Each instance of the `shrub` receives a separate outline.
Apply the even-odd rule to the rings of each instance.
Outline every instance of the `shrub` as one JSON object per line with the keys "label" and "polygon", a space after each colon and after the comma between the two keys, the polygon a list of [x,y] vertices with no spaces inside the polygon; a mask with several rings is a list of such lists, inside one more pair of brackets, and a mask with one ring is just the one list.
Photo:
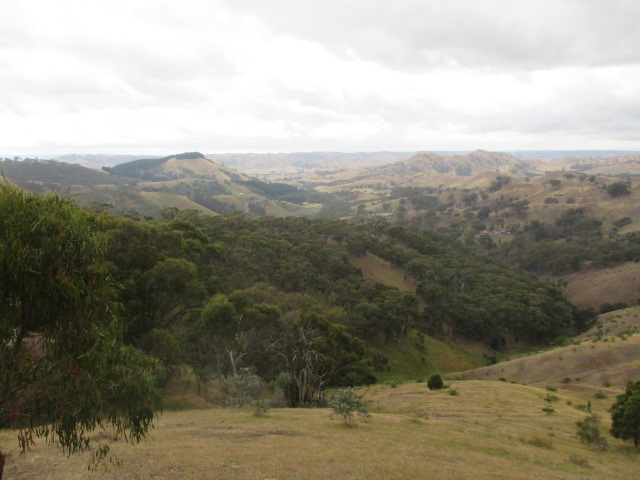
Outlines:
{"label": "shrub", "polygon": [[332,416],[337,415],[341,417],[345,425],[351,427],[356,426],[357,422],[356,416],[366,418],[371,418],[371,416],[362,402],[362,396],[359,396],[353,388],[342,388],[338,392],[329,403],[329,407],[333,410]]}
{"label": "shrub", "polygon": [[444,388],[444,383],[442,377],[438,374],[433,374],[428,380],[427,385],[430,390],[439,390]]}
{"label": "shrub", "polygon": [[605,302],[600,305],[599,308],[601,314],[607,313],[613,311],[623,309],[628,307],[628,304],[624,302],[619,302],[613,303]]}
{"label": "shrub", "polygon": [[545,407],[541,409],[543,410],[542,411],[547,414],[550,415],[554,413],[555,413],[555,409],[551,407]]}
{"label": "shrub", "polygon": [[634,221],[629,217],[623,217],[613,222],[613,226],[614,225],[619,228],[621,228],[632,223]]}
{"label": "shrub", "polygon": [[554,448],[553,447],[553,443],[551,437],[549,436],[538,434],[536,434],[531,437],[525,439],[521,437],[521,441],[528,444],[532,446],[550,449]]}
{"label": "shrub", "polygon": [[605,188],[608,194],[615,197],[622,195],[630,194],[631,190],[630,183],[622,181],[612,183]]}
{"label": "shrub", "polygon": [[268,411],[272,408],[273,405],[271,401],[267,399],[259,399],[253,401],[254,410],[253,415],[257,417],[263,417],[268,415]]}
{"label": "shrub", "polygon": [[585,458],[579,457],[575,455],[570,455],[567,460],[569,462],[584,468],[593,468],[589,463],[587,459]]}
{"label": "shrub", "polygon": [[595,414],[591,414],[581,421],[576,422],[578,436],[583,443],[590,445],[592,444],[596,446],[601,450],[605,451],[608,447],[607,440],[601,436],[599,425],[599,417]]}

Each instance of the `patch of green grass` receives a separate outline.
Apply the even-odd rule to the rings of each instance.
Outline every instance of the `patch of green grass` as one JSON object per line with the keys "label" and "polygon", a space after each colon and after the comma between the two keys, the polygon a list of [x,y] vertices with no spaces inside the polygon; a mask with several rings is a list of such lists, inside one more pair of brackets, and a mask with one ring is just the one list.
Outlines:
{"label": "patch of green grass", "polygon": [[417,378],[423,379],[436,372],[443,374],[450,372],[457,372],[484,366],[485,362],[482,356],[445,343],[427,335],[423,335],[414,330],[399,342],[378,350],[389,359],[389,371],[376,373],[380,382],[399,381],[412,381]]}

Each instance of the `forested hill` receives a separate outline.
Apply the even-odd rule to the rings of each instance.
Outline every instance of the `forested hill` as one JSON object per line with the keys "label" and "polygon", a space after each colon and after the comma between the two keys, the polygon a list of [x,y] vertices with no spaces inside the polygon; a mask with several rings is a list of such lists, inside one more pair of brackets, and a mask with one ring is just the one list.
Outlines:
{"label": "forested hill", "polygon": [[[447,237],[378,222],[358,226],[339,220],[311,220],[295,217],[250,219],[242,215],[211,217],[173,210],[165,221],[137,221],[130,218],[111,217],[105,231],[112,274],[124,288],[120,292],[128,340],[171,363],[188,362],[200,373],[217,367],[221,376],[239,366],[253,367],[265,378],[274,380],[291,365],[286,361],[289,350],[310,341],[322,361],[325,381],[334,385],[370,382],[375,378],[375,370],[384,368],[384,358],[370,351],[402,338],[411,328],[438,335],[446,331],[500,348],[508,337],[527,344],[546,342],[587,327],[590,318],[574,308],[556,288],[492,259],[469,252]],[[363,277],[350,259],[370,253],[393,263],[418,281],[417,295],[399,290]],[[418,295],[429,305],[420,312]],[[290,404],[298,393],[291,392]]]}
{"label": "forested hill", "polygon": [[164,181],[189,178],[228,180],[232,177],[246,181],[247,177],[219,163],[209,159],[199,152],[188,152],[161,158],[142,159],[120,164],[113,167],[103,167],[103,170],[113,175],[144,181]]}
{"label": "forested hill", "polygon": [[0,173],[14,182],[32,187],[35,182],[49,189],[59,189],[60,184],[66,186],[71,185],[94,186],[109,183],[114,184],[123,183],[121,179],[110,177],[103,172],[75,164],[51,160],[28,159],[20,160],[0,159]]}

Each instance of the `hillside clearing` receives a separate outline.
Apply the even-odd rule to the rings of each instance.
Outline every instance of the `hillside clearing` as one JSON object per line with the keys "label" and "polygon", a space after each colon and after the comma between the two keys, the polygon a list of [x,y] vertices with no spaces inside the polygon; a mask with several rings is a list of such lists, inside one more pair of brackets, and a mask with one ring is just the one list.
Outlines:
{"label": "hillside clearing", "polygon": [[611,268],[599,269],[587,269],[552,279],[552,280],[566,282],[567,286],[562,290],[573,303],[582,308],[591,306],[597,309],[599,305],[606,302],[610,303],[625,302],[629,305],[635,305],[640,297],[640,263],[629,262]]}
{"label": "hillside clearing", "polygon": [[578,343],[571,345],[497,364],[456,374],[454,378],[495,380],[502,379],[526,384],[543,385],[550,385],[564,392],[575,392],[585,401],[600,401],[594,399],[594,395],[601,391],[611,399],[615,396],[616,388],[623,388],[628,382],[637,380],[640,374],[640,333],[629,336],[607,337]]}
{"label": "hillside clearing", "polygon": [[353,265],[361,270],[364,277],[372,279],[390,287],[394,287],[400,290],[407,291],[413,293],[416,291],[417,284],[413,278],[407,276],[402,269],[394,266],[389,262],[384,260],[368,252],[365,256],[351,256],[350,260]]}

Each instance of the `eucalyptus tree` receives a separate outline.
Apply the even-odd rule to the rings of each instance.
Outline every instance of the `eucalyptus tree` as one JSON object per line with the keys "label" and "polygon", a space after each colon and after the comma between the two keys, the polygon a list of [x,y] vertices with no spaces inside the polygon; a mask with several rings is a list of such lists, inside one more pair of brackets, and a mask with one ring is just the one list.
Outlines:
{"label": "eucalyptus tree", "polygon": [[[100,426],[112,426],[129,441],[135,443],[145,437],[160,406],[161,397],[156,385],[161,372],[158,363],[122,343],[122,330],[114,301],[115,289],[106,272],[103,260],[104,245],[96,231],[102,217],[76,208],[71,201],[52,194],[42,197],[5,182],[0,185],[0,333],[0,426],[17,429],[24,450],[35,438],[42,437],[71,454],[89,448],[91,431]],[[5,457],[0,451],[0,479]],[[97,449],[98,458],[106,453],[106,448]]]}

